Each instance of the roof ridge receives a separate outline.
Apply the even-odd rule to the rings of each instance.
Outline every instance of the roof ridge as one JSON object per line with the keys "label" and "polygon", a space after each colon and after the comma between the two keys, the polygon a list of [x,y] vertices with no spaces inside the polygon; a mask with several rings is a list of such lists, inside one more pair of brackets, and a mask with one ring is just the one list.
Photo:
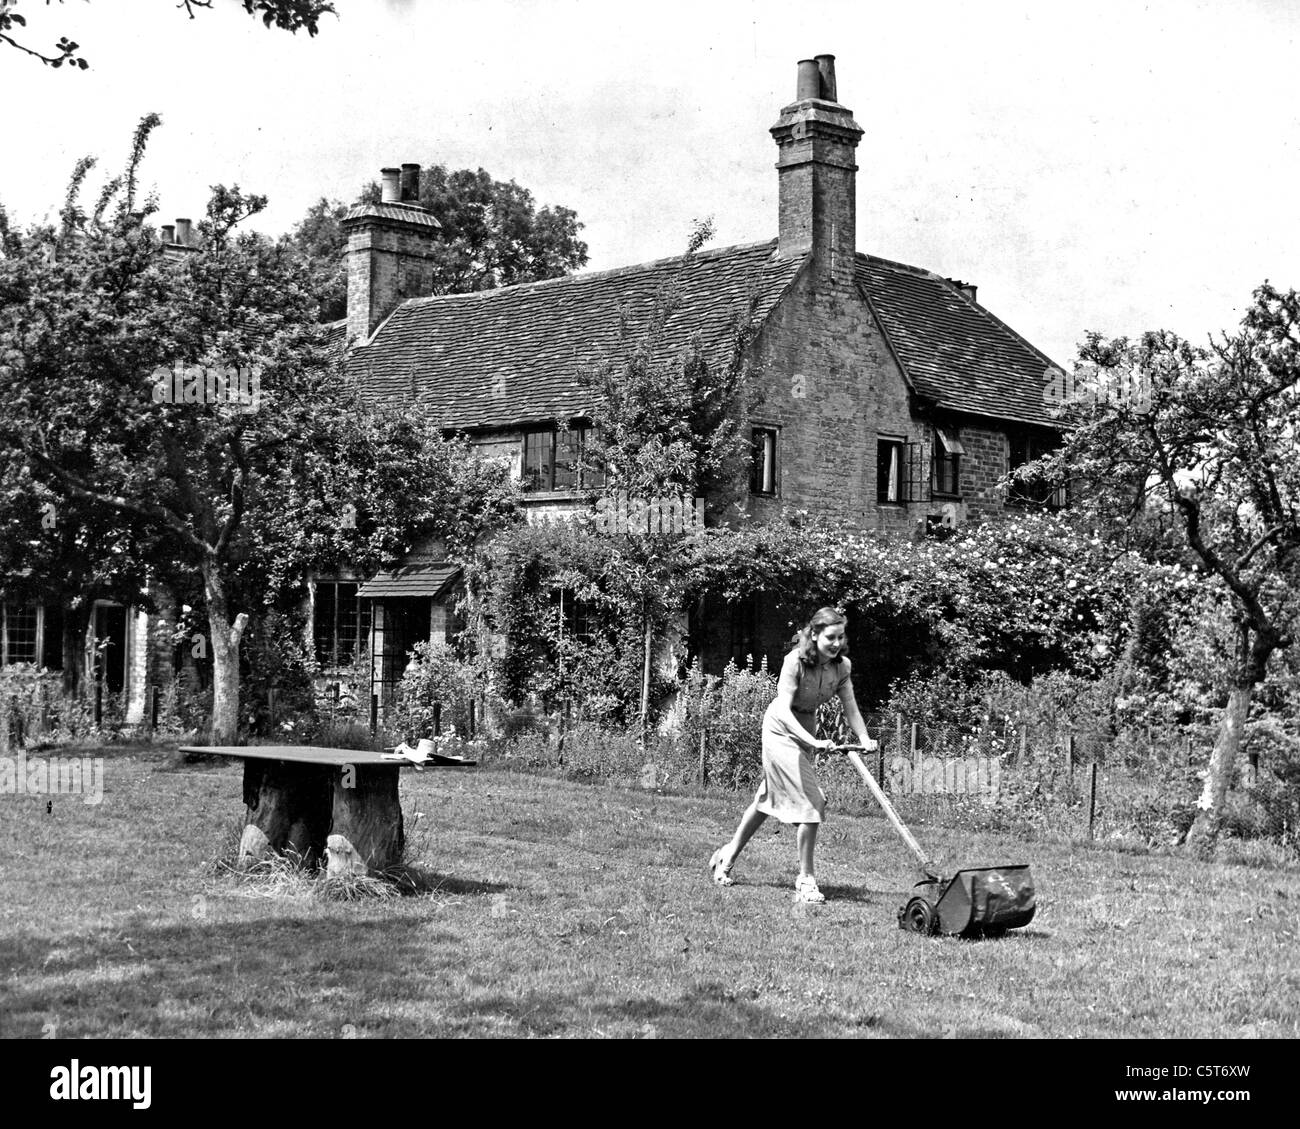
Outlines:
{"label": "roof ridge", "polygon": [[924,277],[941,281],[950,281],[929,269],[867,253],[868,252],[856,252],[856,257],[865,264],[879,264],[887,267],[898,268]]}
{"label": "roof ridge", "polygon": [[[548,279],[535,280],[477,291],[436,295],[406,299],[398,308],[426,305],[453,299],[474,299],[487,300],[494,296],[567,283],[573,283],[625,276],[667,266],[681,261],[686,256],[679,254],[637,264],[597,271],[582,272]],[[777,238],[698,251],[691,257],[692,261],[719,258],[726,254],[754,250],[767,246],[776,246]]]}

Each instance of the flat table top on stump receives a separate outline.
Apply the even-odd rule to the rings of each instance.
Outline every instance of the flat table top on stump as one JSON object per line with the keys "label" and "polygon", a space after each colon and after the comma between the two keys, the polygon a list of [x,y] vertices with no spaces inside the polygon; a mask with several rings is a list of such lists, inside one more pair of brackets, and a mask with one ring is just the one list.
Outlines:
{"label": "flat table top on stump", "polygon": [[[266,745],[262,746],[180,746],[179,751],[184,753],[213,754],[249,759],[288,761],[341,767],[345,765],[368,765],[402,767],[417,767],[413,762],[404,758],[389,758],[373,750],[352,750],[310,746]],[[469,763],[463,765],[439,763],[431,759],[418,767],[425,768],[445,768],[472,767]]]}
{"label": "flat table top on stump", "polygon": [[380,753],[373,750],[353,750],[311,746],[264,745],[260,746],[181,746],[178,751],[199,754],[214,754],[243,758],[254,758],[338,766],[366,764],[397,766],[412,766],[409,760],[387,759]]}

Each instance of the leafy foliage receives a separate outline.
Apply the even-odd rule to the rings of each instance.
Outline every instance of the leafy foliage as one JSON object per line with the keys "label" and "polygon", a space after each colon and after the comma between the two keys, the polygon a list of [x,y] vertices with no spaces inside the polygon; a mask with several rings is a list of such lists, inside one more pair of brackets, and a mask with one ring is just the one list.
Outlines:
{"label": "leafy foliage", "polygon": [[[302,28],[311,36],[318,34],[320,18],[326,14],[336,14],[333,3],[316,0],[238,0],[245,12],[261,19],[267,28],[275,27],[295,33]],[[10,34],[16,28],[26,28],[26,18],[16,11],[18,0],[0,0],[0,44],[12,47],[37,59],[50,68],[59,69],[67,62],[70,72],[89,69],[89,62],[79,54],[80,44],[61,36],[54,47],[54,53],[47,55],[20,42]],[[191,19],[195,18],[195,9],[211,9],[213,0],[182,0],[176,6],[185,10]]]}
{"label": "leafy foliage", "polygon": [[1266,283],[1257,289],[1239,331],[1198,348],[1168,332],[1149,332],[1137,341],[1088,337],[1081,358],[1118,385],[1131,385],[1130,374],[1139,373],[1150,395],[1067,401],[1061,414],[1069,429],[1066,444],[1040,468],[1057,481],[1068,481],[1079,506],[1116,539],[1152,530],[1171,552],[1180,548],[1198,587],[1231,610],[1232,643],[1223,665],[1229,692],[1193,838],[1210,841],[1216,833],[1254,689],[1265,680],[1271,654],[1292,644],[1300,606],[1300,300],[1295,291],[1282,292]]}
{"label": "leafy foliage", "polygon": [[[368,572],[406,552],[418,538],[440,534],[456,545],[472,539],[478,505],[497,518],[511,509],[504,473],[475,467],[463,444],[450,443],[426,422],[370,411],[343,377],[315,316],[317,307],[293,250],[236,228],[265,206],[265,197],[214,187],[196,251],[173,260],[145,223],[154,203],[134,200],[136,173],[155,116],[138,129],[128,170],[108,183],[92,213],[80,207],[80,189],[91,162],[82,162],[72,180],[59,229],[39,229],[22,236],[6,230],[1,284],[7,299],[0,317],[0,391],[9,407],[0,430],[24,461],[32,486],[75,502],[87,514],[145,532],[150,566],[192,584],[200,577],[215,670],[214,727],[233,740],[236,722],[238,647],[247,616],[297,585],[306,569],[345,559]],[[239,382],[240,396],[222,395],[218,377],[232,389]]]}

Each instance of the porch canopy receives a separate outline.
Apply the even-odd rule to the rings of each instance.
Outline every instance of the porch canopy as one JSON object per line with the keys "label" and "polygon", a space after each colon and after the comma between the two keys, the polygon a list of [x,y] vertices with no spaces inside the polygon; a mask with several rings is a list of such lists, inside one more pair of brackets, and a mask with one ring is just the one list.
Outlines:
{"label": "porch canopy", "polygon": [[359,587],[358,597],[364,599],[386,599],[416,597],[437,598],[447,590],[459,575],[460,570],[457,566],[443,562],[408,565],[391,572],[377,574]]}

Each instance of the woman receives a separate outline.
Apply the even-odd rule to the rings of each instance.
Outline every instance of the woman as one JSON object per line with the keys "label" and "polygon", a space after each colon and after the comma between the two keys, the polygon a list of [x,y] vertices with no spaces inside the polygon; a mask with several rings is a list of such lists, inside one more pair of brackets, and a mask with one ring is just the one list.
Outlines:
{"label": "woman", "polygon": [[764,775],[752,805],[746,810],[731,841],[713,853],[708,866],[714,882],[722,887],[732,885],[731,870],[742,849],[769,815],[798,826],[797,838],[800,872],[795,885],[795,902],[820,903],[825,900],[816,883],[814,865],[816,834],[826,803],[805,750],[824,750],[834,746],[834,742],[815,738],[817,708],[835,694],[839,696],[846,721],[864,748],[874,749],[854,697],[845,637],[846,617],[834,608],[821,608],[796,638],[796,645],[783,662],[775,698],[764,715],[762,730],[762,756]]}

